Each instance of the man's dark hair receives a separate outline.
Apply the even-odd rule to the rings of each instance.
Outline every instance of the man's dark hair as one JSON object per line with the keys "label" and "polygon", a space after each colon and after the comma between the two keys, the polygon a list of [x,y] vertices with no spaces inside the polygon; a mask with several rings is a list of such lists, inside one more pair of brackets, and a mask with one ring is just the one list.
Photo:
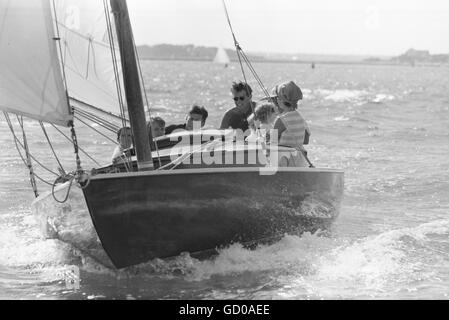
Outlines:
{"label": "man's dark hair", "polygon": [[247,83],[243,82],[233,82],[232,86],[232,90],[233,90],[236,92],[245,91],[248,97],[249,96],[252,94],[252,88]]}
{"label": "man's dark hair", "polygon": [[165,120],[164,120],[160,117],[151,117],[149,122],[148,125],[151,125],[151,121],[152,123],[153,121],[159,124],[159,126],[164,127],[165,127],[166,123]]}
{"label": "man's dark hair", "polygon": [[193,105],[190,111],[189,112],[190,116],[192,114],[201,114],[202,116],[202,122],[205,122],[208,116],[208,112],[207,111],[204,107],[204,106]]}

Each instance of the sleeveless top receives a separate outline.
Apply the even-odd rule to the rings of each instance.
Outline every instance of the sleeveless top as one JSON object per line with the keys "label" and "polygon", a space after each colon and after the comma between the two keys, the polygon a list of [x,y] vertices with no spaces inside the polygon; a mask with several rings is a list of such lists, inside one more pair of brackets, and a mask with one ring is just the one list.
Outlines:
{"label": "sleeveless top", "polygon": [[278,143],[279,145],[286,146],[298,149],[302,149],[306,130],[309,130],[307,124],[304,119],[301,115],[297,110],[293,110],[280,115],[279,117],[286,129],[282,134]]}

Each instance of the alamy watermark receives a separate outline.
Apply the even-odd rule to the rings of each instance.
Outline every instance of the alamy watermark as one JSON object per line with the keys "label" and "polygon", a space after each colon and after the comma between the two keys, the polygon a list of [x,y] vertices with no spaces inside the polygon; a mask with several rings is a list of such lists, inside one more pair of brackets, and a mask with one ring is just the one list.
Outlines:
{"label": "alamy watermark", "polygon": [[[278,132],[275,128],[268,131],[260,130],[257,134],[249,129],[244,132],[240,129],[229,129],[214,133],[206,131],[202,131],[200,125],[194,122],[194,132],[198,134],[188,135],[182,135],[181,139],[175,148],[171,148],[170,157],[172,164],[177,165],[181,164],[188,165],[258,165],[260,175],[272,175],[276,173],[280,165],[279,161],[285,154],[279,152],[278,141]],[[287,158],[292,156],[297,157],[302,152],[297,150],[288,150]],[[171,141],[178,141],[178,136],[172,136]],[[250,143],[245,143],[248,139]]]}

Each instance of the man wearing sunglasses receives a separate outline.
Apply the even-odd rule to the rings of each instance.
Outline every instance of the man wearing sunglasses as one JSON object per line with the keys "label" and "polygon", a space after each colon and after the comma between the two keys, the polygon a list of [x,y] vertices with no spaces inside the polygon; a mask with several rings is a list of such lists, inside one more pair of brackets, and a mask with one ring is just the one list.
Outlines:
{"label": "man wearing sunglasses", "polygon": [[221,123],[220,129],[241,129],[244,133],[249,127],[247,119],[252,113],[256,105],[256,103],[252,101],[252,90],[250,86],[244,82],[234,82],[232,85],[231,91],[235,105],[235,107],[227,111],[224,116]]}

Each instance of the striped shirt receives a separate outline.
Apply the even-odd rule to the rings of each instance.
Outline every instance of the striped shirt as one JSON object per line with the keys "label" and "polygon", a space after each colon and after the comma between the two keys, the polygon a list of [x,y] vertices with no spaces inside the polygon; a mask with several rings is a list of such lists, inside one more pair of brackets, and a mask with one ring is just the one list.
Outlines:
{"label": "striped shirt", "polygon": [[299,112],[297,110],[293,110],[280,115],[279,114],[279,118],[285,126],[286,130],[282,132],[278,145],[286,146],[298,149],[302,149],[306,130],[310,133],[310,131],[306,122]]}

